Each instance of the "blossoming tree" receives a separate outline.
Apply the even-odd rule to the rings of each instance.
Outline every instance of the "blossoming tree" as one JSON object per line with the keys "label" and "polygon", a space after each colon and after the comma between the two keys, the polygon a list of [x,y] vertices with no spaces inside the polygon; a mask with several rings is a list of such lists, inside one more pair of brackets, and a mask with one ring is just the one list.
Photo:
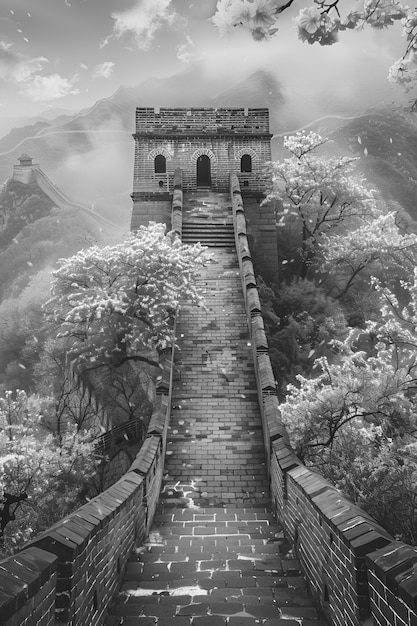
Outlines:
{"label": "blossoming tree", "polygon": [[[337,42],[339,32],[350,30],[360,30],[367,26],[376,29],[384,29],[401,20],[406,44],[404,55],[389,69],[389,80],[403,84],[407,88],[414,82],[417,76],[417,9],[402,5],[396,0],[362,0],[355,3],[349,3],[336,0],[329,2],[325,0],[313,0],[310,6],[301,8],[295,20],[299,39],[311,44],[331,45]],[[236,27],[247,29],[255,40],[260,41],[268,39],[277,33],[280,15],[294,4],[294,0],[218,0],[216,12],[212,20],[222,36],[229,33]]]}
{"label": "blossoming tree", "polygon": [[400,278],[405,279],[409,277],[417,263],[417,237],[416,233],[402,234],[396,223],[396,215],[393,211],[376,217],[366,216],[362,219],[357,227],[344,233],[338,233],[330,235],[323,234],[318,245],[322,258],[319,269],[329,275],[334,283],[332,289],[336,290],[335,298],[342,298],[364,274],[368,280],[370,275],[377,273],[384,278],[385,284],[398,283]]}
{"label": "blossoming tree", "polygon": [[91,482],[100,459],[94,455],[93,444],[86,433],[67,432],[65,436],[58,438],[46,433],[41,424],[41,414],[49,409],[54,400],[35,396],[28,396],[22,389],[15,392],[6,391],[0,395],[0,554],[5,555],[29,539],[36,533],[50,525],[84,502],[87,495],[96,495],[97,491]]}
{"label": "blossoming tree", "polygon": [[52,296],[47,306],[50,316],[58,325],[58,336],[68,338],[68,358],[73,367],[79,371],[110,363],[115,367],[119,367],[127,361],[139,361],[153,365],[158,365],[157,354],[163,352],[171,343],[174,337],[172,323],[173,315],[183,299],[198,305],[203,301],[195,284],[195,278],[198,267],[205,261],[204,251],[200,243],[192,246],[184,244],[172,233],[165,234],[164,224],[153,223],[128,235],[122,243],[101,248],[95,246],[79,252],[70,258],[61,260],[59,269],[53,273]]}
{"label": "blossoming tree", "polygon": [[[292,445],[305,462],[317,468],[340,488],[362,504],[394,533],[413,543],[417,542],[417,459],[416,420],[417,398],[416,394],[417,368],[417,270],[414,270],[414,280],[402,284],[408,298],[407,304],[401,307],[394,293],[376,281],[375,286],[381,298],[381,317],[368,322],[364,331],[353,329],[345,341],[333,342],[338,355],[331,363],[325,356],[316,360],[318,374],[313,378],[298,377],[298,385],[289,386],[287,399],[281,406],[281,414],[289,432]],[[364,349],[358,351],[359,341]]]}
{"label": "blossoming tree", "polygon": [[355,158],[341,157],[323,158],[317,154],[317,149],[327,141],[314,132],[299,132],[294,135],[284,138],[284,147],[288,149],[292,156],[280,162],[269,163],[271,184],[265,201],[278,200],[282,203],[282,210],[277,213],[277,223],[282,225],[295,219],[300,226],[301,244],[301,267],[300,278],[306,278],[311,261],[315,256],[321,235],[334,229],[344,223],[375,212],[375,202],[372,194],[352,174]]}

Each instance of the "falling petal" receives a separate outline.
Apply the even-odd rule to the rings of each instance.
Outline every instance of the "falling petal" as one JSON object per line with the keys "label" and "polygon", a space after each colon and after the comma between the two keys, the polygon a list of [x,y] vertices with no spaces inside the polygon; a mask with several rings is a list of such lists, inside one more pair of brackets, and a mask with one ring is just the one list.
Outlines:
{"label": "falling petal", "polygon": [[22,369],[26,369],[25,365],[24,365],[20,363],[17,365]]}
{"label": "falling petal", "polygon": [[29,43],[29,39],[25,37],[23,38],[25,42],[26,41],[28,43]]}
{"label": "falling petal", "polygon": [[10,10],[10,12],[13,16],[15,14],[13,10]]}
{"label": "falling petal", "polygon": [[27,263],[28,266],[33,267],[33,263],[29,261]]}
{"label": "falling petal", "polygon": [[308,355],[308,358],[310,358],[314,355],[315,351],[313,348],[312,351],[311,349]]}
{"label": "falling petal", "polygon": [[365,147],[364,151],[364,155],[367,156],[368,156],[368,151],[366,147]]}
{"label": "falling petal", "polygon": [[357,140],[360,145],[362,142],[361,138],[362,137],[358,136]]}

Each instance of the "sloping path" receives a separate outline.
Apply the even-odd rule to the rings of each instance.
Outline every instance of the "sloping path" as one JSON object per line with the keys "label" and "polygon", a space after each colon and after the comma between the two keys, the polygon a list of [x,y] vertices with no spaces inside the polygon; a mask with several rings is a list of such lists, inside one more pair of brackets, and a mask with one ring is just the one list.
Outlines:
{"label": "sloping path", "polygon": [[190,240],[198,236],[199,225],[205,230],[205,241],[209,242],[212,259],[200,273],[199,281],[206,298],[206,310],[183,307],[177,328],[181,352],[177,353],[172,416],[168,438],[165,471],[159,509],[148,541],[132,553],[118,598],[105,625],[180,626],[296,626],[323,626],[306,591],[304,579],[279,526],[270,512],[261,422],[257,402],[255,381],[236,255],[224,228],[231,225],[231,209],[227,195],[200,192],[185,195],[184,218],[184,236]]}

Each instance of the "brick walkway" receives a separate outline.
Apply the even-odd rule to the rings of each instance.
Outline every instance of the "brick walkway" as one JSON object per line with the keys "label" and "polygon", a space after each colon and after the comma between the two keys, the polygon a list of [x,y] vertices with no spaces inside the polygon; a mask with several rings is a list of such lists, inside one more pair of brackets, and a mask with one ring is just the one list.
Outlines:
{"label": "brick walkway", "polygon": [[[184,307],[181,311],[177,332],[181,351],[177,353],[172,416],[168,438],[165,472],[159,508],[149,540],[132,553],[118,598],[106,622],[107,626],[117,625],[170,626],[174,622],[179,626],[251,626],[262,624],[269,626],[323,626],[306,591],[299,566],[268,507],[269,499],[260,417],[236,254],[222,231],[225,243],[219,246],[213,233],[212,259],[199,275],[200,285],[205,294],[207,310]],[[231,224],[231,210],[227,196],[201,193],[185,195],[184,221],[200,225]]]}

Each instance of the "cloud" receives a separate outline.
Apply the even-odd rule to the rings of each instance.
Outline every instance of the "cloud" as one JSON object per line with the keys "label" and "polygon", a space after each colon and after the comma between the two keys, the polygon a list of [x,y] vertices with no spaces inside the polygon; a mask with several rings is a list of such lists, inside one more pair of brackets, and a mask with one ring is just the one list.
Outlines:
{"label": "cloud", "polygon": [[[131,167],[133,160],[133,149],[131,135],[125,129],[117,115],[109,118],[88,135],[91,148],[88,152],[78,151],[74,146],[71,135],[60,134],[56,136],[51,135],[46,139],[52,150],[55,145],[60,148],[60,154],[68,154],[66,160],[58,160],[55,171],[48,173],[59,188],[71,198],[76,199],[86,206],[91,206],[93,210],[111,220],[120,223],[125,223],[128,231],[131,211]],[[79,124],[83,125],[83,117],[78,118]],[[117,217],[115,217],[115,207],[117,207]],[[108,133],[114,130],[114,134]],[[54,138],[57,143],[53,143]]]}
{"label": "cloud", "polygon": [[183,44],[177,47],[177,58],[182,62],[187,64],[190,63],[194,56],[194,52],[193,49],[195,45],[191,38],[188,35],[186,38],[186,43]]}
{"label": "cloud", "polygon": [[52,74],[48,76],[42,76],[38,74],[30,77],[23,86],[22,93],[35,101],[45,101],[60,98],[70,94],[74,95],[80,92],[78,89],[74,89],[72,81],[57,74]]}
{"label": "cloud", "polygon": [[115,63],[111,61],[107,61],[102,63],[95,66],[93,73],[93,78],[103,78],[107,79],[110,78],[114,70]]}
{"label": "cloud", "polygon": [[137,0],[135,5],[131,8],[124,11],[112,13],[111,17],[115,22],[113,26],[113,33],[107,37],[101,42],[100,47],[103,47],[109,43],[110,39],[117,39],[127,35],[133,36],[139,49],[145,49],[149,47],[153,40],[157,31],[165,24],[172,24],[177,16],[176,11],[171,7],[172,0]]}
{"label": "cloud", "polygon": [[44,69],[45,65],[49,63],[48,59],[44,57],[40,57],[28,58],[21,54],[13,50],[12,44],[0,40],[0,79],[6,82],[17,86],[20,93],[34,101],[44,101],[61,98],[69,94],[74,94],[79,93],[79,90],[74,88],[73,84],[78,78],[77,74],[70,79],[63,77],[58,74],[44,75],[40,74]]}

